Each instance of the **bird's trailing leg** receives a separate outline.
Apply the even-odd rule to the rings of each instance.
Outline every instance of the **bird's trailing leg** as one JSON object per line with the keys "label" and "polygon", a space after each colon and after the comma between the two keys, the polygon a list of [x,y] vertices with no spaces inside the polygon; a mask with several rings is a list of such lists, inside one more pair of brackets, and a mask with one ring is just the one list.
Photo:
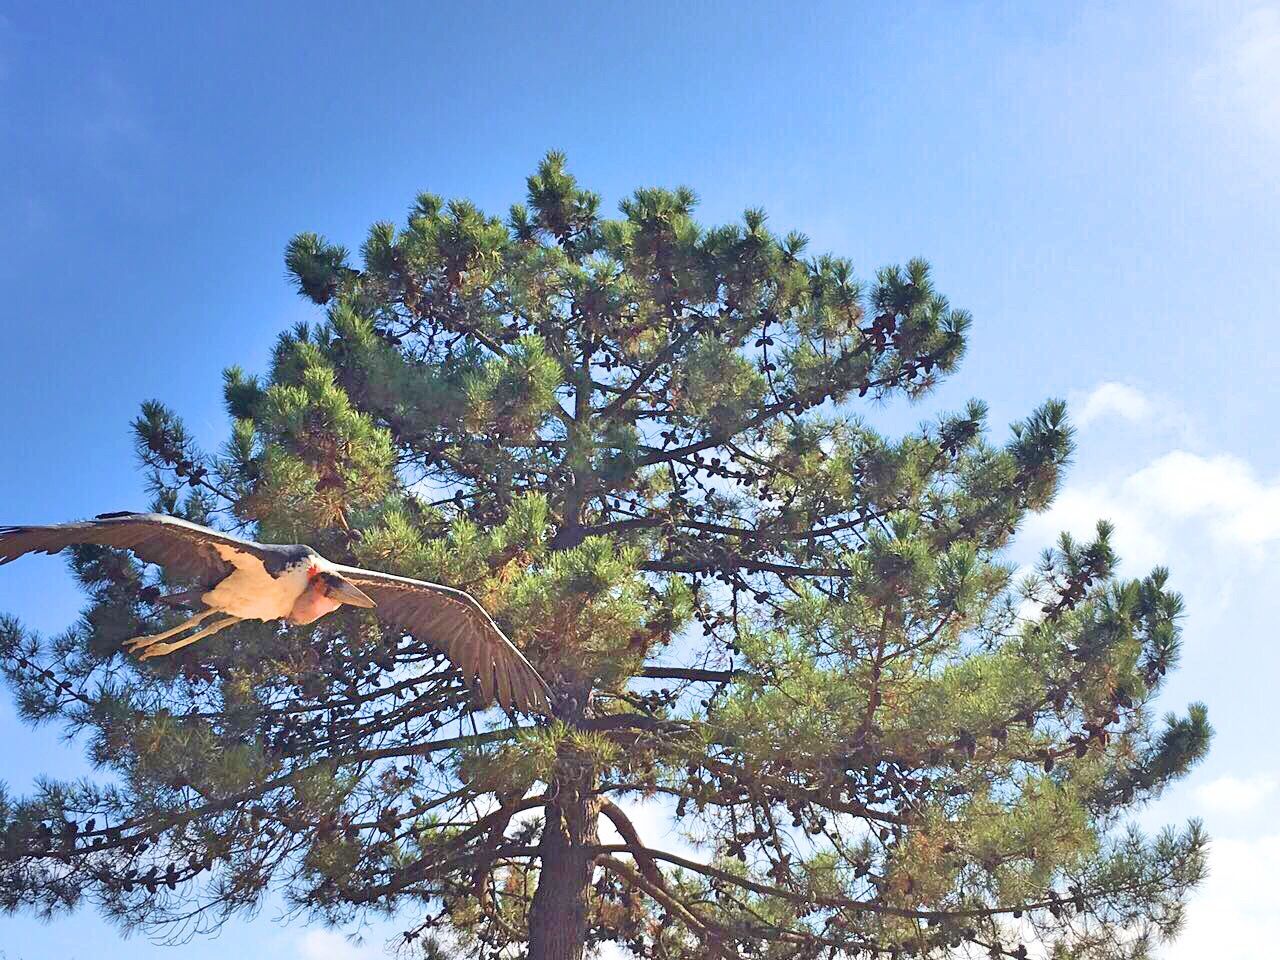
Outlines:
{"label": "bird's trailing leg", "polygon": [[157,634],[138,637],[128,641],[124,645],[128,651],[132,653],[173,636],[185,630],[198,624],[216,612],[212,608],[193,616],[172,628]]}
{"label": "bird's trailing leg", "polygon": [[213,635],[225,628],[241,621],[242,618],[229,616],[225,619],[214,623],[199,630],[192,635],[171,643],[160,643],[149,646],[141,655],[139,659],[144,660],[154,657],[166,655],[195,642]]}

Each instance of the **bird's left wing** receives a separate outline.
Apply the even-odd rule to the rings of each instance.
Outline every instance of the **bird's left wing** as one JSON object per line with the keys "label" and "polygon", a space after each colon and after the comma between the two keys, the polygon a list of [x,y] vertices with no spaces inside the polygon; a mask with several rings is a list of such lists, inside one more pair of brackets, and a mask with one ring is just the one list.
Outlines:
{"label": "bird's left wing", "polygon": [[434,583],[395,576],[353,567],[340,566],[334,571],[367,593],[377,604],[375,614],[384,620],[437,647],[461,670],[469,682],[476,681],[487,701],[496,700],[505,707],[547,714],[550,709],[547,684],[533,666],[503,633],[478,601],[464,591]]}
{"label": "bird's left wing", "polygon": [[160,565],[171,575],[211,586],[233,571],[238,564],[248,560],[265,561],[273,559],[270,548],[170,515],[123,512],[103,515],[93,520],[42,526],[0,526],[0,566],[28,553],[54,553],[76,544],[93,544],[130,550],[143,561]]}

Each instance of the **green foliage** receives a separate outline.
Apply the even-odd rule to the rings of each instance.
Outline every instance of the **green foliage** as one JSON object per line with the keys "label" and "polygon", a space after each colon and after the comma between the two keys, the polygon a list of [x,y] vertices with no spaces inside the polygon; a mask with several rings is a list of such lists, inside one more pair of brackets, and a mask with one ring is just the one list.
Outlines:
{"label": "green foliage", "polygon": [[[1118,579],[1106,523],[1088,543],[1064,537],[1019,581],[1002,550],[1028,513],[1050,504],[1073,451],[1065,405],[1050,400],[996,440],[980,401],[892,438],[858,417],[880,401],[920,398],[959,364],[971,318],[936,291],[924,261],[886,268],[864,283],[845,259],[809,255],[803,234],[775,235],[758,209],[723,227],[698,224],[692,190],[638,189],[609,220],[556,153],[547,155],[504,222],[467,203],[421,194],[402,228],[376,222],[352,268],[345,250],[309,233],[289,243],[287,270],[325,316],[281,335],[265,375],[225,372],[230,438],[216,455],[203,454],[172,411],[148,402],[133,429],[157,507],[273,540],[307,541],[334,559],[464,587],[483,603],[553,685],[554,717],[511,717],[483,710],[431,645],[345,611],[304,629],[245,623],[170,658],[141,665],[118,652],[122,638],[164,627],[175,615],[157,601],[161,575],[115,550],[76,550],[71,562],[89,597],[84,617],[61,637],[37,638],[10,619],[0,623],[0,654],[23,716],[82,736],[104,782],[42,785],[27,799],[0,798],[0,905],[52,913],[89,899],[125,926],[190,933],[257,904],[274,883],[299,910],[342,923],[374,911],[405,917],[407,944],[435,957],[440,929],[468,956],[561,960],[546,933],[549,916],[579,916],[575,949],[611,941],[651,959],[943,956],[974,949],[1013,957],[1033,931],[1054,958],[1143,958],[1178,927],[1183,900],[1204,871],[1200,826],[1147,839],[1121,821],[1203,757],[1212,734],[1203,706],[1154,722],[1154,702],[1178,655],[1181,603],[1162,568],[1139,580]],[[702,844],[697,860],[628,824],[626,803],[659,800]]]}
{"label": "green foliage", "polygon": [[536,439],[538,429],[544,427],[558,403],[557,392],[564,384],[560,364],[547,351],[541,337],[526,334],[501,356],[487,360],[479,371],[466,379],[463,386],[466,403],[463,424],[466,429],[479,433],[487,432],[499,440],[516,442]]}
{"label": "green foliage", "polygon": [[341,247],[328,244],[323,237],[310,233],[303,233],[292,239],[286,248],[286,268],[301,292],[319,304],[327,303],[337,294],[350,269],[347,265],[347,251]]}

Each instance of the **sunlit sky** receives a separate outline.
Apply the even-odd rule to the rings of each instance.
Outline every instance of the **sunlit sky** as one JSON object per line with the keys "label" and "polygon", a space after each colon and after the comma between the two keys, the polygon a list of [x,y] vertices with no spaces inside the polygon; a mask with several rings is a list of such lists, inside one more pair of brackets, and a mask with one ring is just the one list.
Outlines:
{"label": "sunlit sky", "polygon": [[[262,370],[277,332],[315,314],[286,284],[280,254],[291,233],[310,228],[355,248],[373,219],[401,219],[418,190],[469,197],[496,214],[523,195],[523,180],[547,148],[567,151],[573,171],[612,206],[635,186],[688,184],[700,193],[702,218],[719,223],[762,205],[776,229],[807,232],[814,250],[850,256],[863,272],[919,254],[933,262],[938,287],[976,316],[969,356],[958,374],[925,405],[884,407],[872,417],[892,432],[976,395],[988,400],[998,432],[1050,395],[1069,399],[1080,431],[1076,462],[1057,504],[1021,533],[1013,558],[1025,562],[1064,528],[1082,533],[1109,517],[1129,575],[1166,562],[1187,600],[1183,664],[1165,694],[1169,710],[1204,699],[1218,733],[1210,759],[1139,818],[1148,826],[1201,815],[1214,838],[1211,877],[1192,903],[1184,939],[1159,951],[1164,960],[1274,957],[1280,926],[1280,756],[1275,733],[1280,662],[1271,607],[1280,593],[1280,462],[1276,302],[1280,297],[1280,3],[925,4],[775,3],[387,4],[353,18],[350,5],[218,3],[180,14],[177,5],[0,3],[0,522],[50,522],[147,505],[126,427],[143,398],[167,400],[210,447],[225,437],[219,372],[232,362]],[[46,923],[0,917],[0,950],[7,960],[273,956],[288,960],[370,960],[383,956],[383,929],[353,945],[339,932],[281,923],[271,904],[259,916],[177,950],[121,934],[90,912]],[[0,607],[44,631],[65,627],[81,602],[60,560],[30,558],[0,570]],[[84,773],[75,745],[17,724],[7,696],[0,700],[0,777],[21,792],[38,773]]]}

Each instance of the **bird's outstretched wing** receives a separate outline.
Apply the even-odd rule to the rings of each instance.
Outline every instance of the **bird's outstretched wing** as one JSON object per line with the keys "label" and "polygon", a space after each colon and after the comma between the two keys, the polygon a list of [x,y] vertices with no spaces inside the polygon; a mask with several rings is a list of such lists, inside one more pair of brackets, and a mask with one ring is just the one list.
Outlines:
{"label": "bird's outstretched wing", "polygon": [[460,669],[468,680],[477,682],[487,701],[497,700],[503,706],[546,714],[550,708],[547,684],[532,665],[504,634],[480,604],[466,592],[434,583],[395,576],[353,567],[340,566],[334,571],[367,593],[377,604],[374,613],[382,619],[437,647]]}
{"label": "bird's outstretched wing", "polygon": [[177,578],[213,585],[232,572],[241,557],[265,562],[274,559],[269,548],[173,516],[142,513],[103,514],[94,520],[45,526],[0,526],[0,566],[25,554],[38,552],[52,554],[72,545],[91,544],[128,549],[145,562],[157,564]]}

